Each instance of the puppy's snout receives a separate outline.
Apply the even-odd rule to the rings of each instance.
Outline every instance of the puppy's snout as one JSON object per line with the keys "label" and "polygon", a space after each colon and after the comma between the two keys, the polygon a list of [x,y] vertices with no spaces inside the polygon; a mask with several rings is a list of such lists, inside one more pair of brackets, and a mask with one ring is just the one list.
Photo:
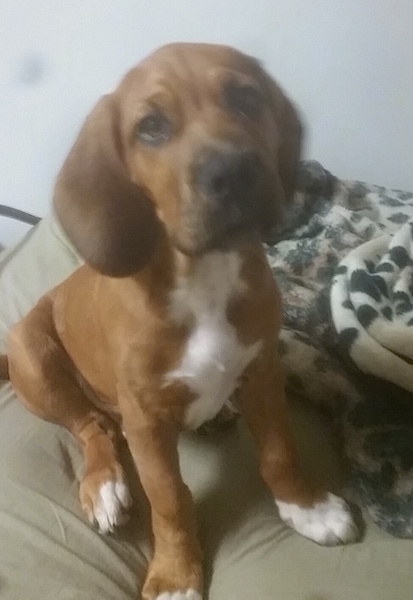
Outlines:
{"label": "puppy's snout", "polygon": [[235,150],[230,152],[215,152],[211,154],[199,165],[198,174],[198,185],[202,192],[213,198],[218,202],[239,201],[246,197],[253,189],[257,179],[259,162],[258,157],[254,152],[242,150]]}

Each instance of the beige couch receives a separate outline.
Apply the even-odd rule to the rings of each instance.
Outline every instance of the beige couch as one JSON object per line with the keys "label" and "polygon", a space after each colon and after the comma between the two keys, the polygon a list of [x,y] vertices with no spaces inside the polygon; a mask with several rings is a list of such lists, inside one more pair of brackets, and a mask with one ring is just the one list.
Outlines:
{"label": "beige couch", "polygon": [[[196,497],[200,535],[204,547],[210,600],[410,600],[413,596],[413,541],[393,539],[368,522],[364,539],[359,543],[348,547],[323,548],[299,536],[280,521],[272,500],[259,477],[254,450],[243,424],[230,433],[205,437],[193,435],[183,437],[181,444],[182,469]],[[115,536],[102,537],[90,527],[81,511],[77,496],[78,481],[82,471],[82,459],[77,445],[65,430],[34,418],[18,401],[8,383],[0,384],[0,600],[137,600],[150,552],[148,508],[139,484],[130,469],[135,501],[131,522]],[[79,265],[78,258],[52,217],[33,229],[18,246],[0,254],[0,350],[4,350],[7,329],[31,308],[42,293],[63,279]],[[341,490],[343,477],[336,450],[337,444],[327,423],[311,409],[292,402],[296,433],[305,469],[337,491]]]}

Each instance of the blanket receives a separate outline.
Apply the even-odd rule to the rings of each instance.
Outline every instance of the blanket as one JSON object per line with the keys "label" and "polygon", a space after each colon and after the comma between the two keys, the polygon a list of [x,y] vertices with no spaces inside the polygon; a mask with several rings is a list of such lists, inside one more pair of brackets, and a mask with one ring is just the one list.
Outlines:
{"label": "blanket", "polygon": [[378,525],[396,536],[413,537],[413,310],[413,194],[358,182],[339,180],[313,160],[300,164],[297,193],[288,213],[284,230],[267,250],[269,262],[283,294],[285,326],[280,338],[280,351],[286,372],[288,389],[326,410],[334,420],[343,443],[342,447],[350,469],[350,491]]}

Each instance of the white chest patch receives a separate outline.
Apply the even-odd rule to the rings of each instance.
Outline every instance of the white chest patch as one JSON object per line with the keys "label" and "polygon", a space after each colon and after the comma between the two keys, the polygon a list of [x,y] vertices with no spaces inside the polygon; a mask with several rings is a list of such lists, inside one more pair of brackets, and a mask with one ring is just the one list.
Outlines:
{"label": "white chest patch", "polygon": [[246,367],[259,352],[261,341],[248,346],[239,341],[236,330],[228,321],[226,315],[228,304],[235,297],[245,293],[245,284],[240,277],[241,259],[237,252],[211,252],[200,260],[188,279],[183,280],[172,295],[171,310],[172,317],[176,323],[182,323],[191,318],[194,324],[179,367],[166,375],[168,380],[182,380],[196,395],[196,399],[190,404],[185,417],[186,426],[194,430],[214,417],[225,404],[236,387],[238,379]]}

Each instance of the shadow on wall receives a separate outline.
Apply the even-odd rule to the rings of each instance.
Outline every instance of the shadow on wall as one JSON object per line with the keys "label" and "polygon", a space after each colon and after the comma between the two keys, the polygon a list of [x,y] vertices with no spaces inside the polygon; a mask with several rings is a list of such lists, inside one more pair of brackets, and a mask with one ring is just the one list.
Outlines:
{"label": "shadow on wall", "polygon": [[33,53],[22,57],[17,65],[16,82],[19,84],[27,86],[34,86],[40,83],[44,78],[47,73],[46,61],[38,54]]}

